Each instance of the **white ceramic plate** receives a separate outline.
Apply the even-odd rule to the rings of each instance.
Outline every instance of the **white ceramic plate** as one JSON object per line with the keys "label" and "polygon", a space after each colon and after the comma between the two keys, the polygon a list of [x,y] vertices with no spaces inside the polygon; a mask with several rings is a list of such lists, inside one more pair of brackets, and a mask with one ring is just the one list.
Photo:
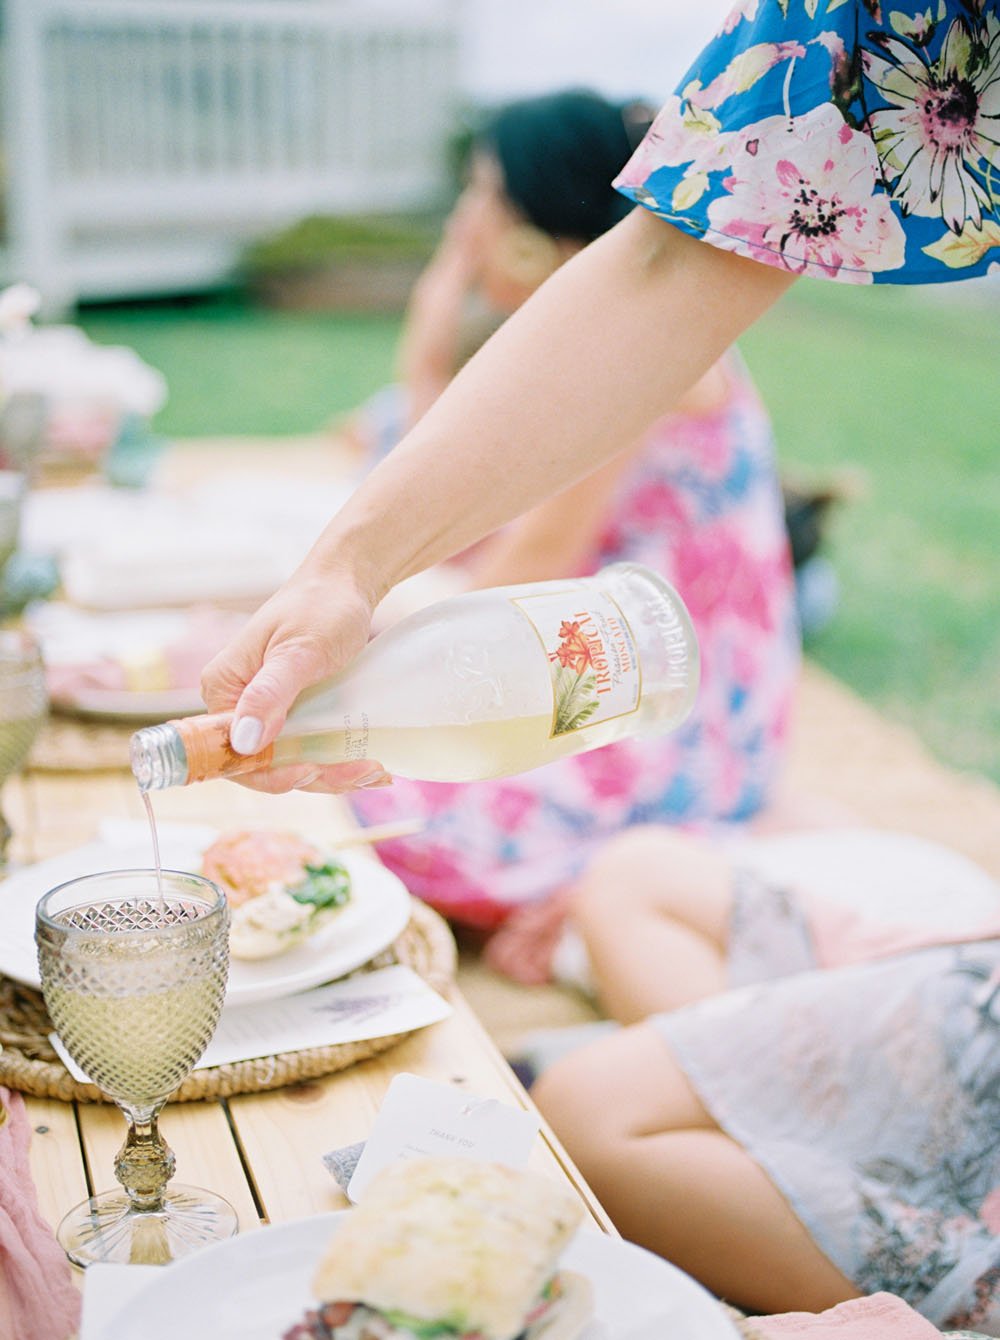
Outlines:
{"label": "white ceramic plate", "polygon": [[[199,648],[203,649],[202,663],[246,622],[247,614],[199,604],[196,608],[131,610],[110,612],[81,609],[57,600],[35,605],[26,614],[26,625],[39,642],[47,669],[50,704],[55,711],[76,716],[137,724],[193,714],[205,710],[199,692]],[[123,686],[105,687],[89,682],[81,673],[82,667],[108,663],[124,666],[146,660],[158,664],[169,647],[183,647],[184,683],[165,690],[136,690]]]}
{"label": "white ceramic plate", "polygon": [[[370,856],[347,849],[337,854],[352,875],[352,900],[330,923],[304,943],[277,957],[254,962],[232,959],[225,1005],[240,1005],[290,995],[343,976],[388,946],[409,922],[410,900],[403,882]],[[114,839],[103,838],[55,858],[12,872],[0,886],[3,914],[0,924],[0,973],[37,988],[39,982],[34,939],[34,913],[37,902],[50,888],[78,876],[112,869],[147,868],[152,865],[151,841],[138,825],[122,825]],[[159,825],[162,867],[199,872],[202,853],[217,834],[207,827]]]}
{"label": "white ceramic plate", "polygon": [[[265,1228],[233,1239],[166,1268],[132,1296],[93,1340],[177,1340],[178,1336],[210,1337],[214,1340],[277,1340],[312,1304],[310,1282],[317,1263],[342,1211]],[[594,1318],[579,1340],[738,1340],[738,1333],[714,1298],[692,1279],[662,1259],[638,1247],[585,1228],[579,1231],[562,1256],[562,1265],[589,1278],[594,1293]]]}

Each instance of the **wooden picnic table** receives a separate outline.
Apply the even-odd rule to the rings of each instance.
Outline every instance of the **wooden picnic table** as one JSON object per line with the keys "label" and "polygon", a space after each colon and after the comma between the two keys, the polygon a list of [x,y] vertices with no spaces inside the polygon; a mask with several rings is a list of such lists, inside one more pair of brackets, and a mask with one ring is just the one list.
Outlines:
{"label": "wooden picnic table", "polygon": [[[222,1100],[167,1104],[159,1126],[177,1156],[176,1181],[207,1187],[226,1197],[238,1211],[240,1231],[345,1207],[348,1203],[321,1161],[322,1153],[366,1138],[392,1076],[404,1070],[533,1110],[530,1098],[458,989],[448,991],[453,1014],[378,1055],[327,1077],[265,1092],[239,1094]],[[127,764],[127,734],[122,730],[121,765],[108,767],[108,726],[66,723],[71,755],[64,766],[37,763],[6,783],[3,809],[15,832],[10,854],[16,862],[37,862],[93,840],[103,819],[142,819],[145,811]],[[114,1187],[113,1159],[125,1136],[124,1118],[114,1105],[35,1098],[28,1100],[34,1128],[31,1159],[43,1214],[53,1225],[86,1195]],[[211,477],[228,478],[237,449],[242,472],[272,477],[277,458],[283,475],[333,483],[348,478],[355,467],[327,436],[304,439],[178,443],[158,465],[157,488],[179,494]],[[286,826],[330,838],[353,827],[346,808],[333,798],[296,793],[269,797],[222,781],[156,793],[154,807],[158,821],[207,824],[217,827]],[[604,1232],[615,1233],[611,1221],[544,1122],[529,1165],[571,1183],[592,1219]]]}
{"label": "wooden picnic table", "polygon": [[[327,1077],[266,1092],[244,1093],[221,1100],[167,1104],[160,1129],[177,1156],[176,1180],[214,1190],[229,1199],[238,1213],[240,1231],[347,1207],[347,1201],[320,1160],[325,1152],[366,1138],[390,1081],[397,1072],[408,1071],[534,1111],[529,1096],[455,987],[448,992],[453,1014],[378,1055]],[[130,772],[122,769],[52,771],[32,768],[6,785],[3,805],[14,830],[13,858],[36,862],[91,840],[103,818],[141,819],[142,805]],[[124,1138],[124,1118],[114,1105],[30,1097],[27,1104],[34,1131],[30,1156],[42,1212],[51,1224],[89,1194],[114,1187],[113,1159]],[[231,827],[258,823],[272,827],[286,825],[327,836],[350,825],[335,799],[298,793],[268,797],[222,781],[155,794],[157,820]],[[614,1234],[610,1220],[544,1121],[529,1166],[572,1184],[595,1225]]]}

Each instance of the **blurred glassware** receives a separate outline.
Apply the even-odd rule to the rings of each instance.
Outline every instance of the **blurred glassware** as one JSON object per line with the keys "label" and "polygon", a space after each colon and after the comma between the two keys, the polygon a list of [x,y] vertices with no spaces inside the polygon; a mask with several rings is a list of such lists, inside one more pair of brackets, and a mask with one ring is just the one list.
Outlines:
{"label": "blurred glassware", "polygon": [[148,485],[157,462],[168,444],[166,439],[153,433],[147,420],[136,414],[124,414],[122,418],[116,436],[103,460],[103,472],[110,484],[124,488],[141,489]]}
{"label": "blurred glassware", "polygon": [[225,1199],[201,1188],[172,1184],[175,1157],[158,1132],[157,1117],[165,1102],[194,1067],[216,1029],[225,993],[229,964],[228,905],[221,889],[201,876],[156,869],[122,869],[79,877],[45,893],[36,908],[36,938],[40,976],[46,1006],[60,1039],[70,1056],[120,1109],[127,1120],[127,1137],[113,1164],[120,1187],[88,1199],[64,1216],[57,1237],[74,1264],[165,1264],[237,1232],[237,1213]]}
{"label": "blurred glassware", "polygon": [[23,471],[0,469],[0,579],[8,561],[16,550],[19,542],[23,502],[26,491],[26,478]]}
{"label": "blurred glassware", "polygon": [[[43,661],[38,643],[27,633],[14,629],[0,629],[0,791],[6,780],[21,768],[47,715],[48,702]],[[0,808],[0,869],[7,865],[7,848],[12,835],[11,828]]]}
{"label": "blurred glassware", "polygon": [[58,588],[60,580],[57,561],[50,555],[26,553],[21,547],[23,518],[28,490],[28,475],[22,470],[0,468],[0,621],[7,620],[22,613],[30,602],[50,598]]}
{"label": "blurred glassware", "polygon": [[22,472],[29,480],[35,476],[38,460],[45,437],[48,409],[45,395],[39,392],[8,390],[0,410],[0,462],[7,472]]}
{"label": "blurred glassware", "polygon": [[27,285],[15,284],[0,292],[0,464],[25,470],[33,480],[43,464],[47,470],[89,471],[97,467],[114,442],[127,415],[147,421],[163,406],[167,393],[165,379],[128,347],[95,345],[79,326],[34,323],[39,295]]}
{"label": "blurred glassware", "polygon": [[32,602],[48,600],[56,594],[60,585],[60,575],[57,561],[53,556],[46,554],[32,554],[18,550],[11,556],[0,574],[0,619],[8,619],[21,615]]}

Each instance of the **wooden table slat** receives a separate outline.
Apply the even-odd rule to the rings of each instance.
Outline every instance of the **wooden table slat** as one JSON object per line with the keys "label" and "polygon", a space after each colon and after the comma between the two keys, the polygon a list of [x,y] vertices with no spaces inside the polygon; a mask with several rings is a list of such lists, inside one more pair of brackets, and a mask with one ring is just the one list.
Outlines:
{"label": "wooden table slat", "polygon": [[[223,1105],[218,1102],[168,1105],[160,1119],[160,1131],[177,1157],[175,1181],[211,1190],[229,1200],[238,1214],[240,1231],[258,1227],[260,1220],[237,1147],[234,1142]],[[110,1104],[79,1104],[80,1125],[95,1191],[99,1193],[117,1187],[113,1170],[114,1158],[125,1140],[126,1126],[123,1114]]]}
{"label": "wooden table slat", "polygon": [[49,1223],[55,1225],[67,1211],[88,1195],[85,1167],[81,1155],[75,1107],[59,1100],[29,1097],[26,1101],[27,1113],[32,1129],[32,1136],[29,1153],[31,1172],[37,1189],[40,1212]]}
{"label": "wooden table slat", "polygon": [[[395,1049],[314,1083],[229,1100],[233,1121],[255,1176],[258,1195],[269,1220],[287,1219],[345,1207],[347,1203],[321,1161],[325,1152],[366,1139],[394,1075],[408,1071],[446,1083],[458,1084],[478,1095],[494,1097],[530,1109],[530,1100],[456,991],[452,996],[454,1016],[418,1033]],[[597,1226],[614,1233],[611,1223],[548,1128],[544,1127],[529,1160],[534,1168],[556,1177],[566,1176],[576,1188]]]}

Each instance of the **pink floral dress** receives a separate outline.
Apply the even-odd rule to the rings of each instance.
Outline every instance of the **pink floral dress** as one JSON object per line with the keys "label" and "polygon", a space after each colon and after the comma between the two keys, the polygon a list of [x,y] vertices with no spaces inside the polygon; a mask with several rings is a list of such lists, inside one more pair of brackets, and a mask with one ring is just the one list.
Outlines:
{"label": "pink floral dress", "polygon": [[453,785],[396,779],[390,788],[349,797],[359,818],[367,823],[418,816],[426,825],[417,836],[379,844],[379,856],[414,892],[456,922],[492,929],[518,904],[543,898],[567,882],[609,836],[634,823],[665,822],[697,827],[738,823],[752,817],[768,799],[778,775],[800,655],[793,582],[769,417],[738,356],[726,362],[728,388],[724,402],[709,413],[672,416],[656,424],[608,502],[606,523],[582,571],[590,572],[617,560],[636,560],[662,573],[678,589],[693,619],[702,658],[701,686],[693,713],[678,733],[657,739],[621,742],[511,778]]}

